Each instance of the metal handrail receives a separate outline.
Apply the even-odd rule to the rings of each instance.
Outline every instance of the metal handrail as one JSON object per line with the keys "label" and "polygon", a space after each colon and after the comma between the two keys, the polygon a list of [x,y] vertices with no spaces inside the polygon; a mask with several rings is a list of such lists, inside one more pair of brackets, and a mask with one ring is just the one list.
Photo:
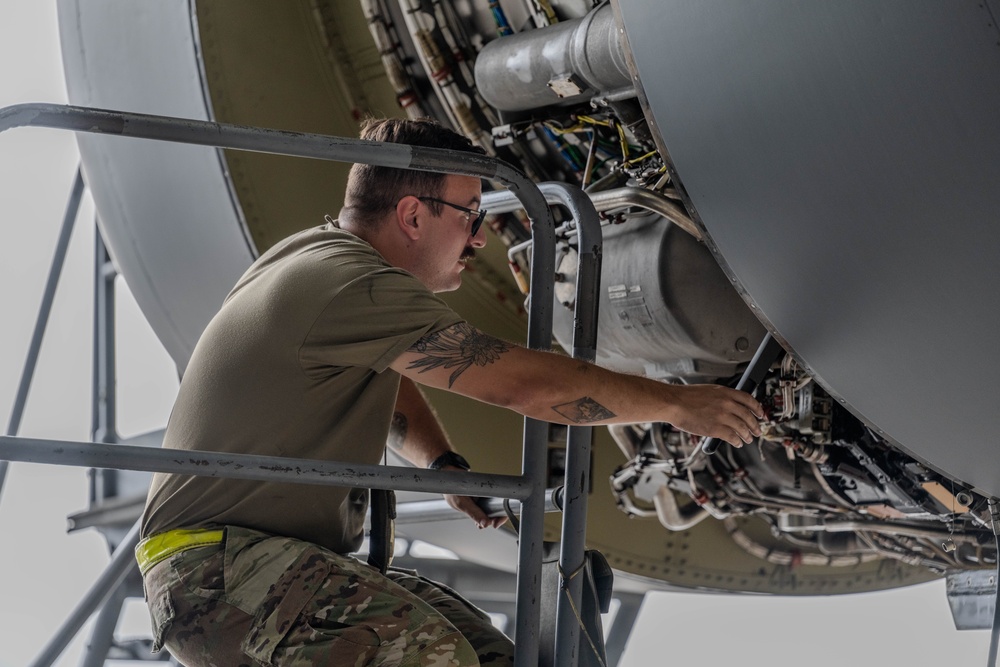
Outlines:
{"label": "metal handrail", "polygon": [[147,471],[287,483],[324,485],[357,488],[378,488],[480,496],[485,495],[525,500],[535,492],[521,476],[423,469],[410,467],[357,464],[318,460],[228,453],[200,450],[179,450],[135,445],[38,439],[0,436],[0,455],[13,460],[32,463]]}
{"label": "metal handrail", "polygon": [[[553,653],[555,667],[571,667],[578,663],[580,642],[580,620],[573,610],[582,608],[583,577],[570,576],[584,566],[587,506],[593,427],[577,425],[568,428],[559,566],[564,577],[560,588],[566,592],[558,597],[556,603],[556,628]],[[600,218],[594,202],[581,188],[562,183],[541,183],[539,188],[548,202],[565,207],[575,222],[579,233],[578,253],[579,259],[574,310],[573,357],[590,362],[595,361],[598,329],[598,314],[603,238]],[[506,211],[514,210],[513,197],[509,192],[496,191],[484,194],[481,206]]]}
{"label": "metal handrail", "polygon": [[[16,436],[19,430],[44,334],[52,308],[55,293],[65,260],[71,236],[78,214],[84,190],[84,184],[81,171],[78,166],[64,216],[36,320],[5,435]],[[0,499],[4,488],[8,465],[7,460],[0,460]]]}
{"label": "metal handrail", "polygon": [[[43,127],[112,136],[131,137],[327,160],[472,176],[500,182],[519,199],[531,222],[533,251],[527,345],[533,349],[550,349],[552,337],[552,307],[554,295],[555,232],[552,215],[538,187],[519,170],[498,159],[472,153],[186,119],[64,105],[33,103],[0,108],[0,132],[16,127]],[[500,494],[499,489],[512,480],[511,476],[451,473],[391,467],[368,471],[361,466],[342,466],[302,459],[283,459],[279,465],[291,468],[290,478],[312,477],[310,484],[336,478],[337,485],[350,486],[352,477],[361,486],[441,491],[438,482],[447,483],[448,491],[464,491],[457,478],[463,477],[470,493],[521,498],[521,538],[519,542],[515,666],[528,667],[538,656],[542,543],[544,535],[545,486],[547,423],[525,417],[521,481]],[[72,452],[78,464],[117,468],[109,458],[100,463],[92,462],[107,454],[99,444],[34,440],[0,437],[0,460],[33,460],[44,455],[68,460]],[[157,462],[160,451],[176,461],[176,452],[106,444],[120,459],[127,452],[135,465],[167,464],[166,457]],[[199,463],[188,464],[171,462],[170,472],[206,473]],[[220,476],[238,476],[243,470],[236,467],[234,455],[220,455],[235,462],[231,467],[217,470]],[[266,479],[276,479],[284,471],[266,469]],[[190,459],[207,459],[219,453],[198,452]],[[275,464],[254,456],[257,466]],[[312,468],[311,472],[301,476],[299,467]]]}

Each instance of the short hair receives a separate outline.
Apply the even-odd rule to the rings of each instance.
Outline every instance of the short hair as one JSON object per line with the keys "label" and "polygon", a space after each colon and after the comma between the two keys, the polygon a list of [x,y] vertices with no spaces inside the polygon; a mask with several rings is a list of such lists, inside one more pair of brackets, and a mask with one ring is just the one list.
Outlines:
{"label": "short hair", "polygon": [[[372,226],[394,209],[401,198],[408,195],[427,197],[441,197],[446,175],[442,173],[385,167],[356,163],[351,168],[348,177],[342,214],[361,226]],[[484,150],[465,137],[429,118],[425,119],[367,119],[361,124],[360,138],[364,140],[405,144],[462,151],[479,154],[486,154]],[[429,202],[435,214],[440,214],[440,205],[435,202]]]}

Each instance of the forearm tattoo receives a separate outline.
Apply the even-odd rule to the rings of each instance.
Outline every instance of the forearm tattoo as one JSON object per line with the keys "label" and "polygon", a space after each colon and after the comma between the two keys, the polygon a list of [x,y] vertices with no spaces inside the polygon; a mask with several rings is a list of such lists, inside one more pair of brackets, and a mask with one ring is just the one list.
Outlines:
{"label": "forearm tattoo", "polygon": [[396,411],[393,415],[388,436],[387,443],[389,447],[396,451],[402,451],[408,430],[408,419],[403,413]]}
{"label": "forearm tattoo", "polygon": [[552,409],[566,418],[570,421],[576,424],[586,424],[601,421],[615,417],[617,415],[593,399],[585,396],[573,401],[553,406]]}
{"label": "forearm tattoo", "polygon": [[473,365],[485,366],[499,360],[500,356],[512,348],[511,344],[483,333],[466,323],[462,322],[442,330],[422,337],[409,350],[422,355],[407,367],[421,373],[438,368],[455,369],[449,376],[449,389],[461,374]]}

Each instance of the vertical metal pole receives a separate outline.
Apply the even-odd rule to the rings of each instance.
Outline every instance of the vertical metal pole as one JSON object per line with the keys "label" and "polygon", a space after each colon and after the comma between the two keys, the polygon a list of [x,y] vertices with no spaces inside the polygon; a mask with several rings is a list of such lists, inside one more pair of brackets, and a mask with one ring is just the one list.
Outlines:
{"label": "vertical metal pole", "polygon": [[618,596],[620,604],[610,629],[606,645],[608,667],[617,667],[625,650],[627,643],[644,600],[645,594],[622,594]]}
{"label": "vertical metal pole", "polygon": [[[526,417],[524,421],[524,440],[522,473],[532,489],[532,495],[522,503],[520,516],[519,555],[517,575],[515,667],[537,667],[539,647],[542,558],[544,535],[544,509],[547,459],[547,428],[546,423]],[[527,346],[532,349],[550,350],[552,339],[552,314],[555,272],[555,234],[551,214],[544,218],[534,213],[531,218],[532,224],[532,262],[530,278],[530,296]]]}
{"label": "vertical metal pole", "polygon": [[31,665],[31,667],[49,667],[58,658],[94,611],[108,600],[111,595],[122,585],[128,575],[137,566],[134,556],[134,550],[139,540],[140,522],[137,521],[115,551],[109,564],[54,636]]}
{"label": "vertical metal pole", "polygon": [[123,581],[112,593],[99,612],[84,656],[81,662],[81,667],[104,667],[109,652],[114,643],[114,635],[120,616],[122,607],[127,597],[127,584]]}
{"label": "vertical metal pole", "polygon": [[[582,599],[584,574],[587,508],[593,430],[592,426],[573,426],[568,429],[566,460],[565,483],[559,565],[561,570],[560,587],[556,600],[557,612],[554,655],[556,667],[575,667],[581,660],[580,650],[592,652],[590,640],[582,649],[580,643]],[[561,204],[567,208],[576,222],[579,230],[579,256],[574,317],[573,357],[592,363],[596,357],[598,314],[602,251],[602,233],[599,217],[592,203],[582,190],[565,184],[542,184],[543,194],[557,196]],[[603,635],[590,638],[599,647],[603,645]]]}
{"label": "vertical metal pole", "polygon": [[[64,263],[70,239],[84,190],[84,185],[81,172],[78,166],[61,227],[30,344],[6,432],[7,437],[17,435],[33,377],[42,341],[51,311],[55,293]],[[8,461],[0,461],[0,497],[2,493],[8,466]]]}
{"label": "vertical metal pole", "polygon": [[93,344],[92,407],[92,436],[94,442],[113,443],[119,442],[116,427],[116,368],[115,345],[115,281],[117,274],[109,255],[99,227],[95,224],[94,271],[94,321]]}
{"label": "vertical metal pole", "polygon": [[[92,410],[91,433],[93,442],[114,444],[119,440],[116,428],[116,361],[115,338],[115,281],[117,274],[108,252],[99,226],[95,219],[94,264],[93,284],[94,288],[93,309],[92,376],[92,391],[91,398]],[[101,503],[105,498],[117,495],[118,471],[109,469],[90,469],[90,506]]]}

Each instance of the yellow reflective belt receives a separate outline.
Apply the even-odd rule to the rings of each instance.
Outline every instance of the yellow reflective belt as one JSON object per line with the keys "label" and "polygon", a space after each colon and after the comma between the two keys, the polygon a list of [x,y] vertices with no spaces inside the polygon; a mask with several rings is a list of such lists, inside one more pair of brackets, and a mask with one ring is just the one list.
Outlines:
{"label": "yellow reflective belt", "polygon": [[141,574],[144,574],[156,564],[176,554],[194,548],[222,543],[224,533],[223,529],[205,530],[176,529],[154,535],[143,540],[136,546],[135,553]]}

